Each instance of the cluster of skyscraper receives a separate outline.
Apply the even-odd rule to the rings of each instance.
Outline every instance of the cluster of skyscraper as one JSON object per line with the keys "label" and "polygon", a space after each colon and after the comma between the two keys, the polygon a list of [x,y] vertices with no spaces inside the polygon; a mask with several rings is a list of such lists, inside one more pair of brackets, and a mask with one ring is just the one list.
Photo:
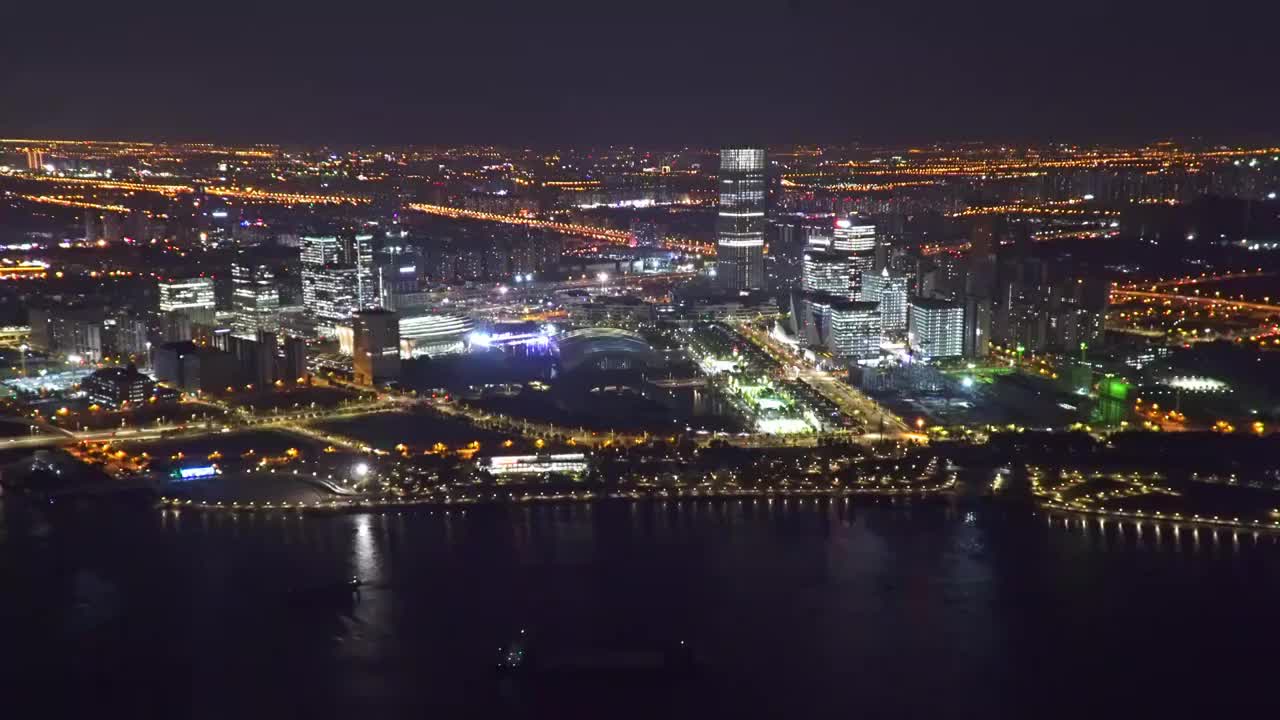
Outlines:
{"label": "cluster of skyscraper", "polygon": [[[1099,338],[1107,301],[1105,286],[1064,276],[1057,266],[1016,253],[997,259],[993,249],[994,230],[988,221],[975,224],[971,251],[965,256],[947,254],[927,258],[900,248],[891,248],[874,224],[855,216],[829,215],[777,218],[770,264],[776,288],[790,288],[790,328],[803,345],[824,349],[836,359],[866,362],[881,357],[885,344],[906,348],[917,358],[984,357],[993,342],[1035,351],[1072,349]],[[720,161],[716,277],[721,288],[730,294],[766,288],[765,256],[767,165],[763,149],[734,147],[721,150]]]}
{"label": "cluster of skyscraper", "polygon": [[[268,265],[238,258],[231,266],[231,314],[218,317],[214,277],[162,278],[158,283],[158,306],[168,340],[176,345],[161,352],[164,374],[181,387],[201,389],[231,377],[244,381],[270,382],[282,375],[273,369],[281,324],[282,303],[276,270]],[[391,380],[397,373],[389,368],[394,354],[398,372],[399,344],[395,313],[381,309],[382,299],[370,235],[310,235],[298,239],[303,310],[316,335],[333,338],[345,329],[354,331],[353,352],[358,379],[368,382]],[[219,350],[233,356],[244,366],[242,374],[218,370],[223,364],[215,355]],[[192,338],[208,336],[213,347],[191,345]],[[295,374],[299,360],[293,357],[285,376]],[[300,348],[286,341],[286,349],[298,356]],[[200,379],[199,367],[203,365],[207,378]],[[228,368],[237,364],[227,359]]]}
{"label": "cluster of skyscraper", "polygon": [[359,310],[379,307],[381,294],[375,280],[372,243],[372,235],[356,235],[347,237],[329,236],[302,236],[300,250],[303,304],[316,321],[318,327],[323,334],[333,334],[337,326],[349,323],[354,313]]}

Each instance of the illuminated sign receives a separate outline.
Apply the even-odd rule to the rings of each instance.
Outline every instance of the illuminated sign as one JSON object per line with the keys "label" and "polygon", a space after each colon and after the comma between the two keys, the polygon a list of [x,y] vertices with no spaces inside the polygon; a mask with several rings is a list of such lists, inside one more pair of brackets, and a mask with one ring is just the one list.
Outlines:
{"label": "illuminated sign", "polygon": [[212,477],[218,474],[217,468],[213,465],[205,466],[185,468],[181,468],[176,470],[171,473],[171,479],[182,481],[187,481]]}

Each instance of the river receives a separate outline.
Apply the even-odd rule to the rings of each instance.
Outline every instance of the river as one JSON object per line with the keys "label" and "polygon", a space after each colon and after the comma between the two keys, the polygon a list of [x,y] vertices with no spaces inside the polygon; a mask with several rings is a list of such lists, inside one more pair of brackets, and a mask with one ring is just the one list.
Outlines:
{"label": "river", "polygon": [[[1116,525],[1064,520],[982,499],[946,502],[716,500],[410,510],[375,514],[241,516],[155,510],[143,503],[111,500],[86,508],[53,508],[36,519],[9,499],[0,538],[6,678],[17,681],[8,703],[29,692],[51,716],[100,711],[171,717],[373,717],[722,716],[1017,717],[1138,710],[1137,717],[1204,710],[1207,717],[1263,706],[1273,686],[1280,592],[1280,544],[1266,536]],[[638,684],[595,679],[512,689],[493,672],[498,649],[522,626],[565,646],[627,648],[684,639],[696,649],[700,670],[674,683]],[[366,583],[356,599],[296,592],[332,585],[355,575]]]}

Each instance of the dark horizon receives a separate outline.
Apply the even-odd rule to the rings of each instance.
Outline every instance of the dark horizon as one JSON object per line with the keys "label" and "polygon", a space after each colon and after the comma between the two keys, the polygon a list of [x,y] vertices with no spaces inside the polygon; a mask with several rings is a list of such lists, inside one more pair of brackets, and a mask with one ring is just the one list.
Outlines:
{"label": "dark horizon", "polygon": [[0,51],[0,92],[9,100],[0,125],[2,136],[316,144],[657,145],[919,143],[945,139],[1008,142],[1130,142],[1192,136],[1231,143],[1272,133],[1280,99],[1273,91],[1274,52],[1247,34],[1280,15],[1275,6],[1202,16],[1178,15],[1168,4],[1080,2],[1063,11],[999,1],[982,10],[952,7],[849,8],[804,2],[713,9],[647,6],[626,12],[597,7],[476,11],[451,8],[359,9],[349,16],[274,8],[211,13],[195,9],[78,11],[71,22],[26,8],[14,11],[13,32]]}

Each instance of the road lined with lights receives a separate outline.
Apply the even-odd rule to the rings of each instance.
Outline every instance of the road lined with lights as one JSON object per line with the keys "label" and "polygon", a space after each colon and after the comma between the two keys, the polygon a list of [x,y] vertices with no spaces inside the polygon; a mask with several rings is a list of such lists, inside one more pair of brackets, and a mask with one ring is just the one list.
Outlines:
{"label": "road lined with lights", "polygon": [[1280,313],[1280,305],[1227,298],[1132,290],[1123,290],[1115,289],[1111,291],[1113,297],[1130,297],[1145,298],[1221,306],[1227,306],[1233,309],[1242,309],[1255,310],[1270,313]]}
{"label": "road lined with lights", "polygon": [[[409,209],[429,214],[458,219],[467,219],[517,225],[539,229],[550,230],[568,235],[585,237],[628,247],[634,246],[636,240],[631,232],[534,218],[524,216],[503,214],[421,203],[408,203]],[[676,239],[663,240],[663,246],[670,249],[701,254],[714,254],[714,247],[708,244]]]}
{"label": "road lined with lights", "polygon": [[874,442],[884,439],[898,438],[920,441],[924,439],[923,435],[911,432],[904,421],[870,398],[824,371],[809,367],[790,353],[788,349],[767,333],[746,323],[734,324],[734,329],[768,354],[777,362],[795,373],[797,377],[839,408],[847,416],[856,419],[868,429],[874,426],[883,426],[883,431],[869,432],[856,436],[861,439]]}
{"label": "road lined with lights", "polygon": [[1272,271],[1264,271],[1260,268],[1254,270],[1246,270],[1222,273],[1214,275],[1205,274],[1147,282],[1139,282],[1124,284],[1116,283],[1115,290],[1142,290],[1155,291],[1161,288],[1213,283],[1223,281],[1239,279],[1249,279],[1273,276],[1277,274]]}

